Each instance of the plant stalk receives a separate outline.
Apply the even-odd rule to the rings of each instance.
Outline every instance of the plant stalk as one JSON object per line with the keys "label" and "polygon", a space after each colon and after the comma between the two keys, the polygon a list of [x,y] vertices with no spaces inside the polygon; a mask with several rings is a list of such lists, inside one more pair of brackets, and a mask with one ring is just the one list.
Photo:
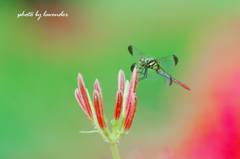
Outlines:
{"label": "plant stalk", "polygon": [[120,159],[120,158],[117,145],[115,144],[111,144],[111,148],[113,159]]}

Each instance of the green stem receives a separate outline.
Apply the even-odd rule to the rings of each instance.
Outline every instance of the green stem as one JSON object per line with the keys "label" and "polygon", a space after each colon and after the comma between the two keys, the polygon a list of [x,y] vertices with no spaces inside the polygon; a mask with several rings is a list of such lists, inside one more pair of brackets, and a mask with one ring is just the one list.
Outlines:
{"label": "green stem", "polygon": [[120,159],[120,158],[117,146],[116,144],[111,144],[111,147],[113,159]]}

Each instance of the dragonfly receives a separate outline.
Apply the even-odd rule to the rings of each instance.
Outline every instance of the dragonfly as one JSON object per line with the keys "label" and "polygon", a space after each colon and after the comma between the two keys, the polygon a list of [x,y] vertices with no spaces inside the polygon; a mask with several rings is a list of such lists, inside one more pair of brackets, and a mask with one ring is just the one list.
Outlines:
{"label": "dragonfly", "polygon": [[138,63],[133,63],[131,66],[131,70],[132,72],[134,68],[136,65],[139,69],[138,68],[139,76],[139,81],[144,79],[151,80],[158,80],[162,75],[164,79],[165,86],[171,86],[173,82],[179,85],[188,90],[190,90],[190,88],[186,85],[182,83],[174,78],[167,72],[161,67],[164,66],[169,69],[171,69],[175,67],[178,63],[178,58],[174,55],[172,55],[165,57],[155,59],[146,54],[142,52],[133,46],[131,44],[129,47],[128,45],[128,50],[133,57],[137,60],[138,60]]}

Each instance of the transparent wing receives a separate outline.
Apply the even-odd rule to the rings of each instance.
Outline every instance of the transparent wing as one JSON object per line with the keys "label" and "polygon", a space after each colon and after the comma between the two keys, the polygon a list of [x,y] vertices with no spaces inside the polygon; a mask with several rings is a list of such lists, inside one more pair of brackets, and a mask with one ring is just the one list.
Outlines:
{"label": "transparent wing", "polygon": [[172,81],[173,82],[179,85],[188,90],[190,90],[190,88],[186,85],[182,83],[174,78],[168,73],[162,69],[160,69],[162,70],[157,73],[161,75],[162,75],[164,79],[165,85],[166,86],[171,86],[172,85]]}
{"label": "transparent wing", "polygon": [[175,55],[171,55],[166,57],[160,58],[158,58],[156,59],[160,65],[162,65],[168,68],[168,69],[172,69],[173,68],[177,65],[178,61],[178,59]]}
{"label": "transparent wing", "polygon": [[144,53],[143,53],[139,50],[133,46],[131,45],[129,45],[128,48],[129,51],[132,56],[137,60],[139,60],[141,58],[152,58],[150,56]]}
{"label": "transparent wing", "polygon": [[165,86],[171,86],[172,84],[172,78],[163,77],[164,79]]}
{"label": "transparent wing", "polygon": [[161,77],[157,72],[157,71],[152,69],[148,69],[146,80],[153,81],[160,79]]}
{"label": "transparent wing", "polygon": [[[143,68],[138,64],[140,63],[133,63],[130,68],[132,73],[134,68],[136,65],[139,69]],[[141,71],[141,70],[140,69],[140,71]]]}
{"label": "transparent wing", "polygon": [[162,76],[163,76],[165,84],[165,86],[171,86],[172,84],[172,79],[171,75],[162,69],[157,73],[160,74]]}

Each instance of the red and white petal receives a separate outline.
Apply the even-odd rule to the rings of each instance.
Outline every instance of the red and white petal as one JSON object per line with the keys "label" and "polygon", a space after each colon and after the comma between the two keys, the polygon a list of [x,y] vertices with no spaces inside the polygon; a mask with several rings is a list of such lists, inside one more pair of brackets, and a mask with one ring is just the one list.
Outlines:
{"label": "red and white petal", "polygon": [[131,79],[129,88],[128,93],[127,100],[126,98],[125,112],[128,110],[128,103],[130,102],[130,98],[132,95],[132,94],[136,92],[136,89],[138,84],[139,76],[138,69],[136,66],[133,71]]}
{"label": "red and white petal", "polygon": [[102,90],[99,82],[97,78],[94,84],[94,90],[96,90],[99,94],[100,106],[100,110],[104,117],[104,114],[105,116],[103,105],[103,103]]}
{"label": "red and white petal", "polygon": [[118,120],[120,117],[122,109],[123,101],[123,94],[121,90],[118,90],[117,92],[115,105],[114,116],[114,120]]}
{"label": "red and white petal", "polygon": [[96,115],[98,122],[99,125],[102,130],[104,130],[106,128],[106,124],[104,118],[102,110],[101,112],[100,103],[100,96],[97,90],[94,90],[93,98],[94,102],[94,106]]}
{"label": "red and white petal", "polygon": [[118,74],[118,90],[121,90],[122,92],[123,94],[124,92],[125,78],[125,77],[124,73],[121,69]]}
{"label": "red and white petal", "polygon": [[86,91],[85,84],[82,76],[79,72],[78,79],[78,83],[80,92],[82,96],[82,98],[84,102],[85,108],[86,106],[86,111],[87,111],[91,119],[93,118],[92,112],[89,101]]}
{"label": "red and white petal", "polygon": [[135,93],[131,96],[130,101],[128,104],[129,105],[128,108],[126,118],[124,124],[124,131],[128,131],[130,129],[132,122],[133,121],[136,110],[137,100],[137,96]]}

